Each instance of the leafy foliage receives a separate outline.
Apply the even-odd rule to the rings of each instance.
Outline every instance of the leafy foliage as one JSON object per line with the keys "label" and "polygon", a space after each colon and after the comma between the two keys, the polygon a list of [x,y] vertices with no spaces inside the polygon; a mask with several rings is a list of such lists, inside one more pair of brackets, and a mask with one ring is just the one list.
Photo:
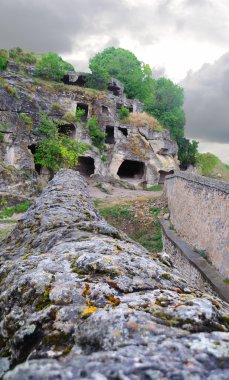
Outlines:
{"label": "leafy foliage", "polygon": [[211,153],[207,152],[209,153],[198,153],[196,156],[196,162],[197,166],[200,171],[202,175],[206,176],[210,176],[214,168],[220,163],[220,159],[216,156]]}
{"label": "leafy foliage", "polygon": [[78,156],[83,153],[88,149],[87,145],[79,141],[72,139],[69,137],[60,133],[58,130],[57,125],[44,114],[43,113],[41,123],[38,129],[42,136],[42,138],[34,155],[36,165],[37,163],[48,169],[54,173],[58,171],[61,167],[75,167],[78,163]]}
{"label": "leafy foliage", "polygon": [[198,150],[198,142],[194,140],[191,143],[190,140],[183,137],[178,139],[178,145],[179,149],[178,154],[178,158],[180,161],[180,165],[182,169],[187,169],[187,168],[191,163],[191,165],[195,165],[196,161],[196,157]]}
{"label": "leafy foliage", "polygon": [[124,85],[124,89],[129,98],[141,97],[142,84],[143,80],[143,71],[142,64],[136,57],[133,53],[125,49],[119,48],[110,47],[98,53],[92,58],[90,59],[89,68],[91,69],[93,77],[99,82],[104,84],[104,88],[106,88],[108,81],[110,77],[114,77],[121,81]]}
{"label": "leafy foliage", "polygon": [[128,108],[124,107],[121,107],[119,110],[119,118],[122,120],[129,117],[129,113],[130,113]]}
{"label": "leafy foliage", "polygon": [[106,135],[99,127],[98,125],[98,121],[97,117],[94,117],[94,116],[89,119],[87,127],[88,129],[89,134],[92,140],[93,145],[97,147],[100,153],[101,155],[104,149],[104,143]]}
{"label": "leafy foliage", "polygon": [[64,74],[68,71],[74,70],[73,66],[69,63],[64,61],[59,55],[53,52],[49,52],[48,54],[44,54],[41,56],[41,60],[36,64],[36,68],[35,72],[37,76],[40,76],[44,78],[53,80],[59,82],[63,78]]}
{"label": "leafy foliage", "polygon": [[2,71],[6,69],[8,60],[7,59],[6,57],[0,56],[0,71]]}

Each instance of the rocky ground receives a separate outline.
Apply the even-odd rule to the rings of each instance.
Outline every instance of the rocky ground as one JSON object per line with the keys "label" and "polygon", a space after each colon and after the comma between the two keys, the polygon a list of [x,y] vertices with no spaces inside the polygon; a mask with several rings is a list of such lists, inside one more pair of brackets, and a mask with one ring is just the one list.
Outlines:
{"label": "rocky ground", "polygon": [[229,306],[218,298],[189,285],[177,272],[170,258],[164,253],[154,255],[133,241],[126,235],[107,223],[99,214],[89,196],[83,178],[68,170],[61,170],[48,185],[42,194],[19,222],[10,235],[0,243],[1,261],[0,277],[1,365],[5,380],[79,379],[96,380],[110,380],[192,379],[225,380],[229,378]]}

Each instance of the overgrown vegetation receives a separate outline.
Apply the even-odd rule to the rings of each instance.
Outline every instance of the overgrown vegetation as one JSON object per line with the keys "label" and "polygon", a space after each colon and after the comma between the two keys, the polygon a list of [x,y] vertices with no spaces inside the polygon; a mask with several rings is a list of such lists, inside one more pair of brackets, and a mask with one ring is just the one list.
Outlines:
{"label": "overgrown vegetation", "polygon": [[145,223],[139,218],[135,218],[135,210],[134,205],[117,205],[109,207],[99,207],[99,210],[102,216],[111,224],[127,233],[131,238],[135,240],[144,247],[151,252],[157,252],[161,251],[162,247],[162,239],[160,223],[156,218],[160,211],[160,208],[154,206],[151,210],[152,216],[150,223]]}
{"label": "overgrown vegetation", "polygon": [[88,145],[79,141],[72,139],[66,135],[62,134],[59,132],[57,124],[53,121],[46,115],[42,114],[41,122],[38,130],[42,137],[39,143],[36,151],[34,155],[35,163],[40,165],[46,168],[52,172],[52,173],[56,173],[61,167],[66,167],[71,168],[77,166],[78,162],[78,156],[83,153],[88,149]]}
{"label": "overgrown vegetation", "polygon": [[37,62],[35,71],[36,75],[44,78],[53,80],[59,82],[61,81],[66,73],[66,72],[74,70],[74,67],[69,63],[65,61],[57,54],[53,52],[48,52],[50,53],[44,54],[42,55],[40,60]]}
{"label": "overgrown vegetation", "polygon": [[97,147],[101,155],[102,155],[105,145],[105,141],[106,133],[103,132],[100,128],[98,124],[98,120],[96,116],[95,118],[94,116],[90,118],[88,122],[87,127],[89,134],[92,140],[93,145]]}
{"label": "overgrown vegetation", "polygon": [[0,123],[0,142],[4,142],[5,132],[7,131],[8,127],[8,125],[3,123]]}
{"label": "overgrown vegetation", "polygon": [[219,158],[211,153],[207,152],[208,153],[198,153],[196,156],[196,164],[199,174],[209,177],[221,179],[227,181],[229,180],[229,171],[227,167],[227,165],[223,164]]}
{"label": "overgrown vegetation", "polygon": [[130,113],[128,108],[124,107],[121,107],[119,110],[119,116],[120,120],[122,120],[126,118],[128,118]]}
{"label": "overgrown vegetation", "polygon": [[27,128],[31,128],[31,127],[33,123],[33,122],[30,116],[25,113],[20,113],[20,116],[19,116],[21,120],[25,125]]}
{"label": "overgrown vegetation", "polygon": [[0,52],[0,71],[2,71],[6,69],[7,68],[8,60],[8,54],[7,50],[1,49]]}
{"label": "overgrown vegetation", "polygon": [[157,120],[152,116],[151,116],[145,112],[141,113],[130,113],[128,117],[122,119],[123,123],[129,124],[130,125],[134,127],[143,127],[147,126],[152,129],[156,131],[162,131],[163,129]]}
{"label": "overgrown vegetation", "polygon": [[9,50],[9,57],[10,59],[15,61],[18,64],[35,64],[37,60],[37,58],[35,54],[31,52],[27,52],[23,51],[23,49],[19,47],[17,47]]}
{"label": "overgrown vegetation", "polygon": [[29,207],[31,202],[27,201],[23,203],[18,205],[13,206],[8,208],[2,205],[2,201],[1,204],[1,206],[5,209],[2,211],[0,211],[0,219],[2,219],[6,217],[9,217],[16,213],[24,213]]}
{"label": "overgrown vegetation", "polygon": [[121,81],[124,85],[124,89],[129,98],[136,98],[142,101],[145,106],[145,111],[156,118],[161,125],[169,129],[172,137],[178,143],[179,151],[179,158],[182,168],[186,168],[190,164],[195,164],[195,158],[197,151],[197,143],[184,138],[185,115],[183,110],[184,96],[182,88],[166,78],[154,79],[150,66],[139,61],[134,54],[127,50],[119,48],[110,47],[97,54],[91,58],[89,66],[91,70],[96,88],[96,80],[101,89],[101,83],[106,87],[110,77],[114,77]]}

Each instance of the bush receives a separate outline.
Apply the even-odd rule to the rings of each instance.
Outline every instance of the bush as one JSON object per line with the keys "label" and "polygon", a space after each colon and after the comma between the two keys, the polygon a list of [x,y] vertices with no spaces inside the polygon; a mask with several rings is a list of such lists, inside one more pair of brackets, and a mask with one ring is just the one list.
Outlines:
{"label": "bush", "polygon": [[76,120],[75,115],[69,112],[68,112],[66,113],[65,113],[62,119],[65,121],[70,122],[68,123],[72,123],[76,122]]}
{"label": "bush", "polygon": [[119,118],[122,120],[129,117],[129,113],[130,113],[128,108],[124,107],[123,106],[120,110],[119,108]]}
{"label": "bush", "polygon": [[37,149],[34,155],[36,165],[37,163],[49,170],[53,173],[57,172],[61,167],[66,167],[71,168],[77,166],[78,162],[78,156],[83,153],[88,149],[88,145],[79,141],[71,139],[71,138],[60,133],[56,124],[43,113],[41,123],[38,129],[42,136]]}
{"label": "bush", "polygon": [[69,71],[74,70],[73,66],[70,64],[66,62],[57,54],[53,52],[49,52],[48,54],[44,54],[41,56],[41,60],[36,64],[35,74],[44,78],[53,80],[58,82],[62,80],[66,72]]}
{"label": "bush", "polygon": [[105,144],[104,145],[106,135],[107,134],[102,131],[101,130],[98,125],[98,121],[96,117],[92,117],[88,122],[87,128],[92,141],[93,145],[97,147],[101,155],[103,151]]}
{"label": "bush", "polygon": [[209,176],[211,175],[214,168],[220,163],[220,159],[216,156],[211,153],[207,152],[209,153],[198,153],[196,156],[196,165],[200,172],[203,176]]}
{"label": "bush", "polygon": [[1,50],[0,53],[0,71],[2,71],[6,69],[7,67],[8,62],[8,58],[4,53],[3,54],[4,50]]}

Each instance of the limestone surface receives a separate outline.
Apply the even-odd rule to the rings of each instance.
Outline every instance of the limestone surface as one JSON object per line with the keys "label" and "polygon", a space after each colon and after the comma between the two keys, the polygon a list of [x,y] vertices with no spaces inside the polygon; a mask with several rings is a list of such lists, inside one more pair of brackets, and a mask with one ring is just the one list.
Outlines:
{"label": "limestone surface", "polygon": [[165,260],[165,254],[155,257],[105,221],[99,214],[89,197],[84,179],[72,170],[61,170],[53,179],[10,234],[3,241],[0,246],[1,258],[0,279],[1,296],[0,301],[1,323],[0,327],[1,367],[4,380],[81,379],[93,380],[180,379],[192,379],[225,380],[229,378],[229,362],[228,305],[216,297],[190,285],[187,281],[172,271],[169,259]]}

